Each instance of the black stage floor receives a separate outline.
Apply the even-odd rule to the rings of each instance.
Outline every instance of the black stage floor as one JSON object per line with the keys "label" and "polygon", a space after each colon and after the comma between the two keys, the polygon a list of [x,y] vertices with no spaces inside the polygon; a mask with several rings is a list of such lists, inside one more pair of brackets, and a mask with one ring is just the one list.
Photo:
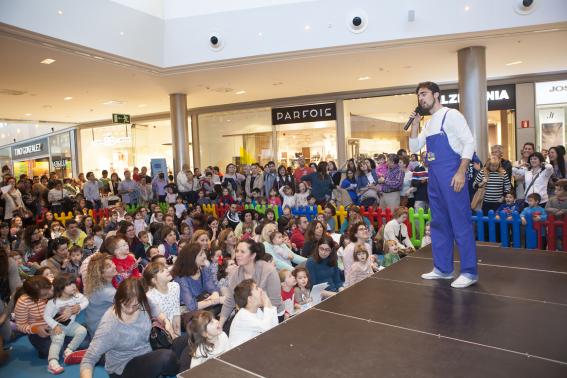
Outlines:
{"label": "black stage floor", "polygon": [[480,282],[475,286],[462,290],[452,289],[449,281],[424,281],[419,276],[432,268],[431,250],[426,248],[344,291],[314,308],[293,318],[261,336],[190,371],[181,373],[179,377],[302,377],[310,375],[324,377],[543,377],[567,377],[567,253],[511,249],[479,244],[478,251]]}

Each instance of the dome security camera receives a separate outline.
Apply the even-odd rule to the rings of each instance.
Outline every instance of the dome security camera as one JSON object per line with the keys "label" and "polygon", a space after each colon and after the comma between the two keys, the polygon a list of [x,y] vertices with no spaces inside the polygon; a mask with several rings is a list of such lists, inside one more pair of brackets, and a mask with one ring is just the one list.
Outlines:
{"label": "dome security camera", "polygon": [[366,13],[362,10],[357,9],[350,12],[347,16],[347,25],[350,31],[354,33],[362,33],[366,28],[368,24],[368,18]]}
{"label": "dome security camera", "polygon": [[218,51],[222,50],[224,46],[224,42],[222,37],[221,37],[220,33],[214,32],[209,35],[209,47],[214,51]]}
{"label": "dome security camera", "polygon": [[525,15],[529,14],[533,12],[536,6],[536,0],[516,0],[514,5],[514,9],[518,14]]}

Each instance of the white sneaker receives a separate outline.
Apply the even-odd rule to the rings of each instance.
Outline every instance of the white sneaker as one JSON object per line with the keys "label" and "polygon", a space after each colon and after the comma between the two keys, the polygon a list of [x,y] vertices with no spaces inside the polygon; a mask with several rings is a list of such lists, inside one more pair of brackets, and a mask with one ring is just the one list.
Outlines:
{"label": "white sneaker", "polygon": [[451,283],[452,288],[465,288],[470,286],[473,285],[478,282],[478,278],[473,278],[475,279],[466,276],[466,275],[461,274],[456,280]]}
{"label": "white sneaker", "polygon": [[420,278],[430,280],[441,279],[453,279],[453,273],[444,274],[434,269],[434,270],[428,273],[422,274]]}

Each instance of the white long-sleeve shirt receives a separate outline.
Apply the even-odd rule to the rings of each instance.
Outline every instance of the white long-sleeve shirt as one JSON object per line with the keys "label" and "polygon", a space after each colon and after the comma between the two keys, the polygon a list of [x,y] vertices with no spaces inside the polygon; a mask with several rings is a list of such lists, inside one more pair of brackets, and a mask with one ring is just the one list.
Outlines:
{"label": "white long-sleeve shirt", "polygon": [[295,195],[291,195],[291,196],[285,194],[284,191],[284,187],[282,186],[279,190],[279,192],[283,199],[282,206],[282,208],[285,208],[286,206],[292,208],[296,206]]}
{"label": "white long-sleeve shirt", "polygon": [[[525,190],[523,198],[527,198],[527,196],[533,193],[538,193],[541,197],[540,203],[547,203],[549,199],[547,191],[548,182],[554,172],[554,169],[552,165],[546,162],[545,166],[539,175],[539,177],[537,171],[534,175],[534,170],[530,170],[523,168],[513,168],[513,174],[519,176],[525,177],[524,190]],[[537,175],[537,179],[533,182],[536,177]]]}
{"label": "white long-sleeve shirt", "polygon": [[462,159],[472,159],[475,149],[475,142],[471,131],[464,117],[459,111],[443,107],[432,115],[432,118],[428,121],[418,137],[409,139],[409,146],[412,153],[418,153],[426,144],[426,137],[440,133],[442,120],[448,110],[444,125],[444,129],[450,145],[455,152],[460,155]]}
{"label": "white long-sleeve shirt", "polygon": [[[409,239],[407,227],[404,223],[400,224],[394,219],[387,223],[384,227],[384,241],[393,240],[397,242],[399,247],[404,249],[407,248],[413,248],[413,245],[410,238]],[[403,239],[403,243],[397,238],[401,234]]]}
{"label": "white long-sleeve shirt", "polygon": [[[59,311],[65,307],[69,306],[73,306],[79,304],[82,312],[89,304],[87,297],[80,293],[76,293],[72,298],[64,300],[59,298],[60,299],[52,299],[47,302],[44,314],[44,321],[48,324],[52,330],[59,324],[54,318]],[[70,318],[71,322],[69,324],[75,321],[76,315],[72,315]]]}
{"label": "white long-sleeve shirt", "polygon": [[234,348],[272,328],[278,324],[277,307],[269,307],[271,308],[258,309],[256,313],[252,313],[244,308],[238,311],[234,318],[230,328],[229,339],[230,348]]}

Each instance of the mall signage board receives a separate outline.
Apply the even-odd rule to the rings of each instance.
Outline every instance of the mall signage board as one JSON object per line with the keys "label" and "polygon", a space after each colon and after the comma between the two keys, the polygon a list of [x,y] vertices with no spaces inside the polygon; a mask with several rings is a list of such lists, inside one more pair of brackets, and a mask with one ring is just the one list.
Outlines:
{"label": "mall signage board", "polygon": [[63,169],[65,168],[67,164],[67,160],[65,159],[62,159],[58,160],[53,160],[52,162],[54,170],[55,169]]}
{"label": "mall signage board", "polygon": [[[488,111],[494,110],[515,109],[515,84],[509,85],[488,86],[487,90]],[[458,109],[459,107],[459,92],[457,88],[453,90],[442,90],[440,93],[440,101],[443,106]]]}
{"label": "mall signage board", "polygon": [[567,103],[567,79],[562,81],[544,82],[535,84],[536,92],[536,105],[555,104],[560,104]]}
{"label": "mall signage board", "polygon": [[130,124],[130,115],[126,114],[114,114],[112,115],[113,123],[127,124]]}
{"label": "mall signage board", "polygon": [[39,156],[48,155],[48,140],[49,139],[45,138],[40,139],[12,146],[12,158],[15,160],[22,160]]}
{"label": "mall signage board", "polygon": [[336,120],[336,103],[327,103],[325,104],[319,104],[279,108],[272,108],[272,124],[274,125],[313,122]]}

